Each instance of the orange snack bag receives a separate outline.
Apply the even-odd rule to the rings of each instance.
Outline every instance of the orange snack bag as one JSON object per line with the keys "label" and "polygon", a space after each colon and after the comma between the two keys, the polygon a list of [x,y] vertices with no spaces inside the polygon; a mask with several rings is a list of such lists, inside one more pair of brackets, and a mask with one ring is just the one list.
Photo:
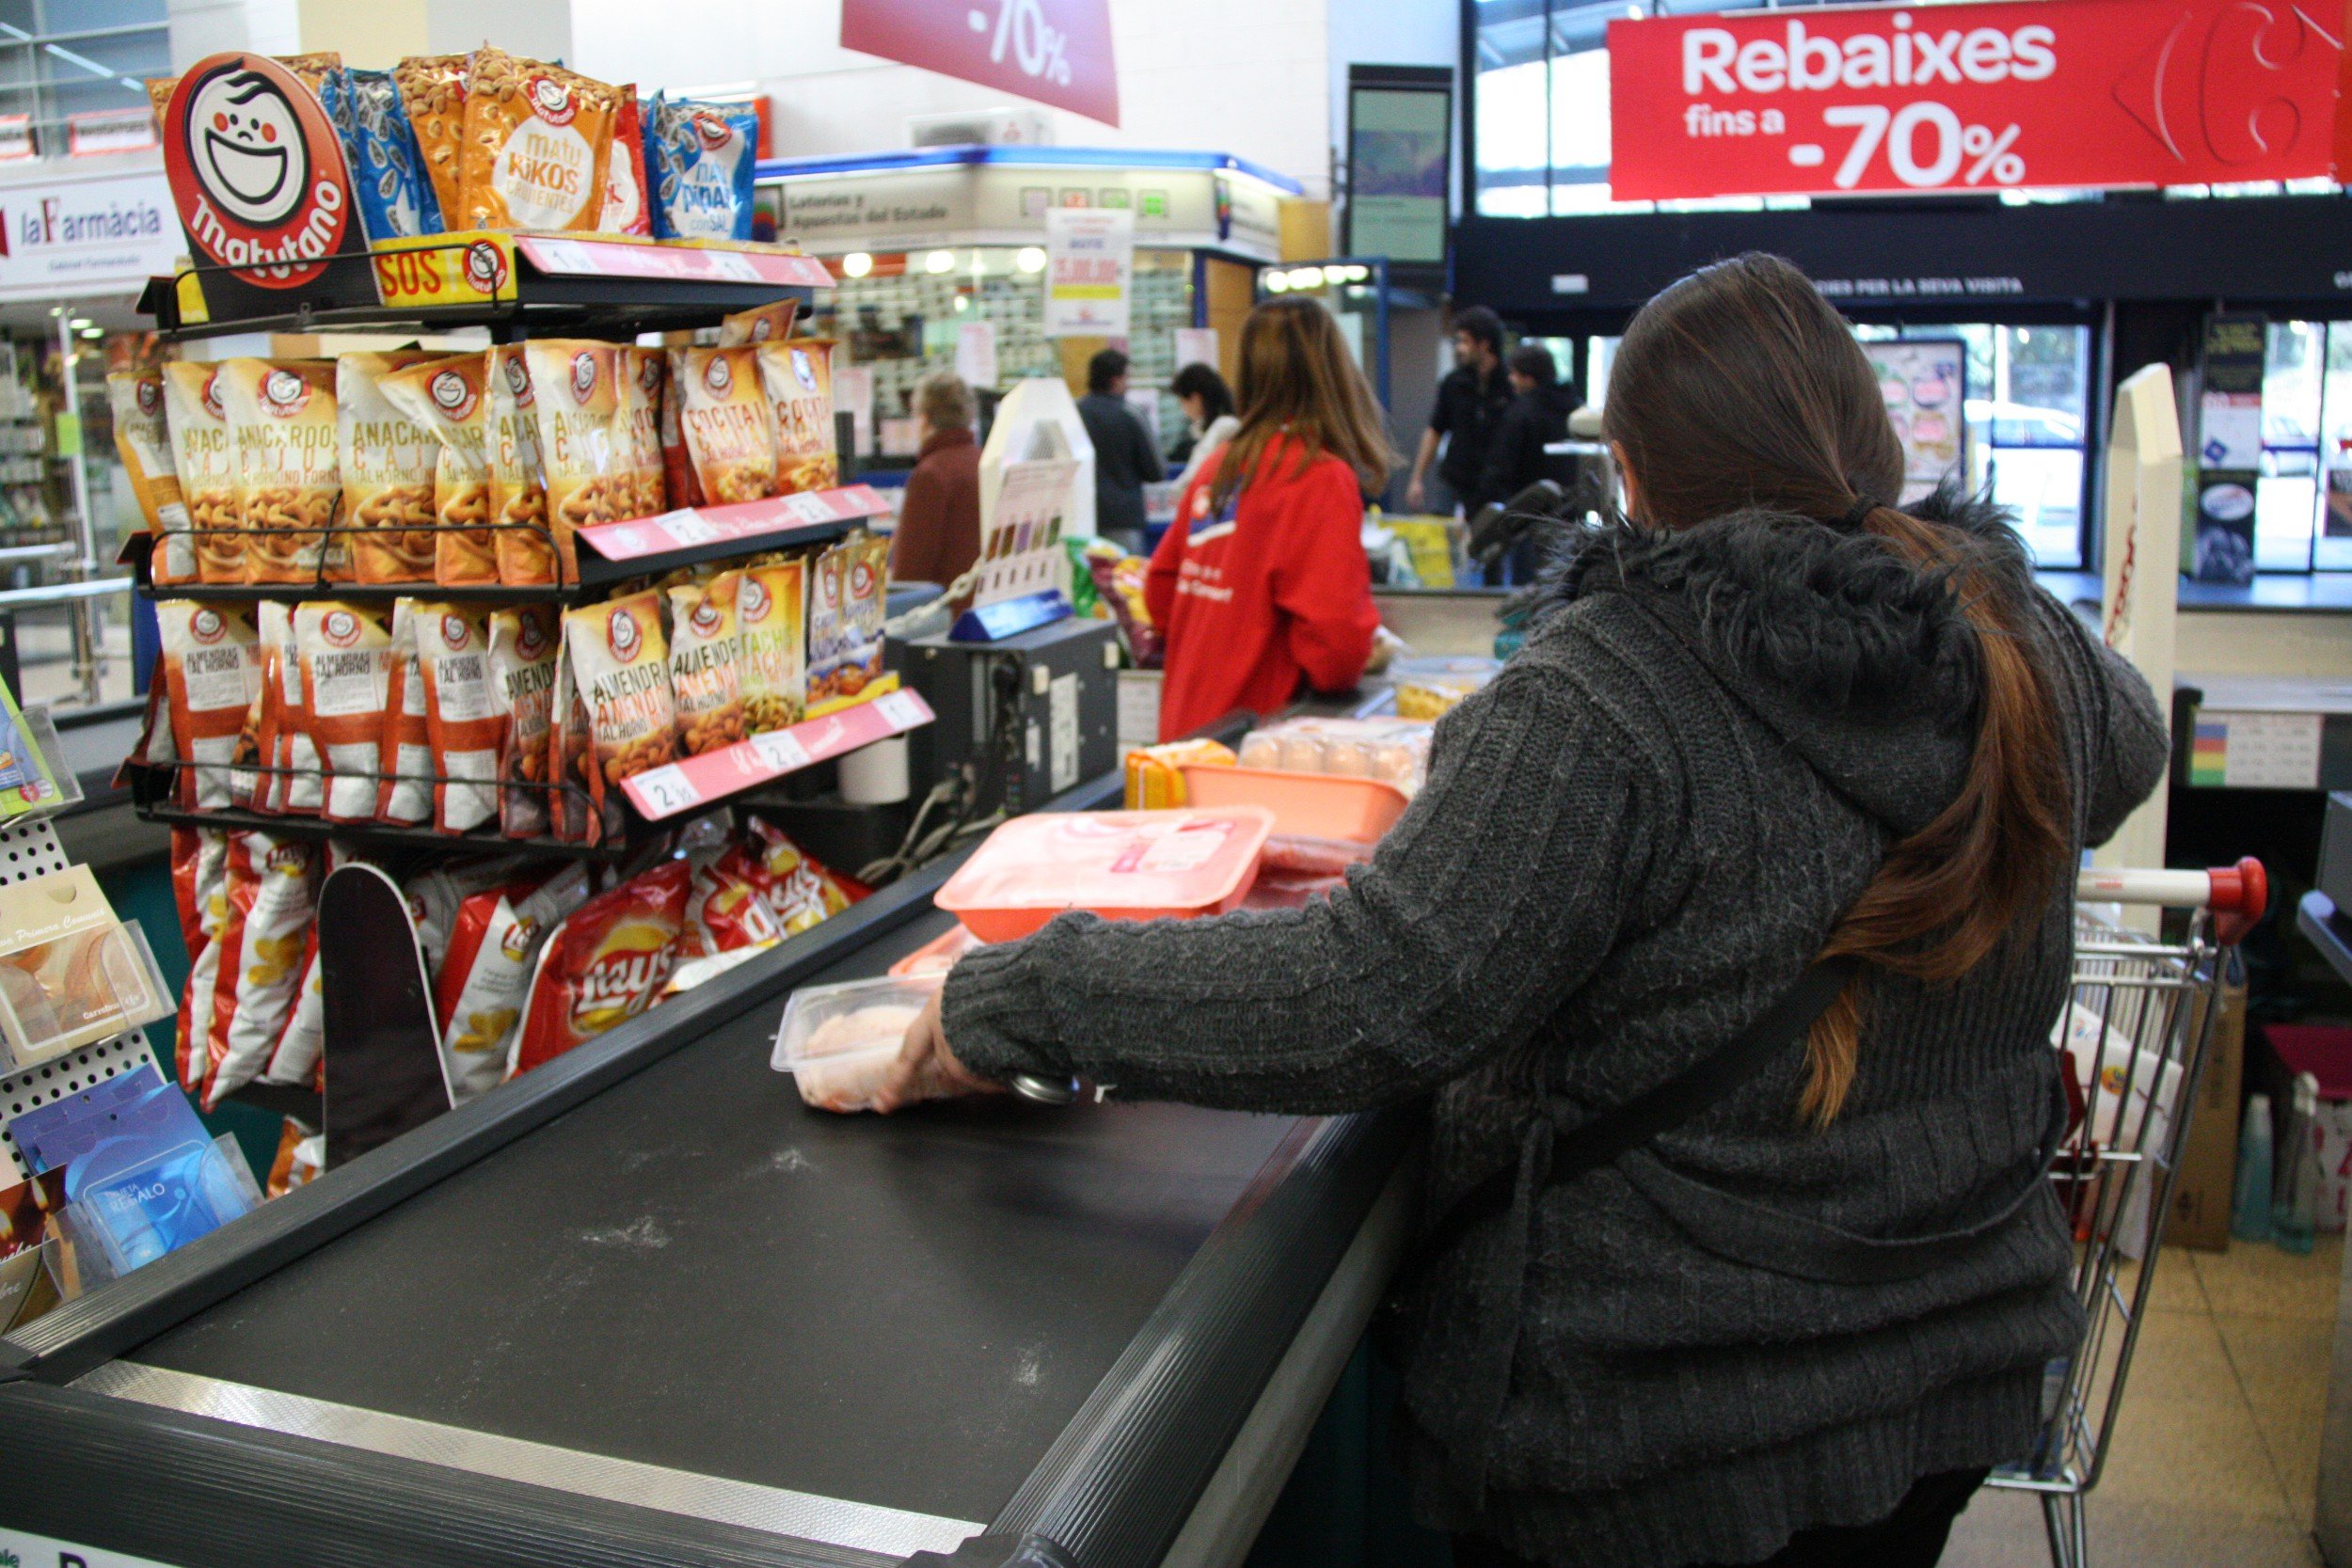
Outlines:
{"label": "orange snack bag", "polygon": [[319,846],[295,839],[278,839],[263,832],[230,835],[231,866],[242,861],[245,874],[231,876],[229,884],[230,910],[221,939],[222,953],[215,974],[202,1107],[214,1112],[225,1097],[253,1082],[264,1068],[296,1002],[319,884]]}
{"label": "orange snack bag", "polygon": [[364,822],[375,820],[383,784],[381,745],[389,698],[391,636],[380,608],[316,600],[294,607],[294,638],[303,667],[303,683],[311,736],[323,762],[326,781],[323,815],[330,820]]}
{"label": "orange snack bag", "polygon": [[342,534],[321,531],[342,523],[342,486],[337,450],[336,368],[322,360],[275,360],[240,357],[220,362],[215,386],[236,444],[246,575],[247,582],[304,584],[349,580],[349,553]]}
{"label": "orange snack bag", "polygon": [[611,788],[628,777],[672,761],[675,754],[675,721],[660,594],[650,590],[620,599],[564,611],[565,656],[577,689],[588,711],[593,758],[587,776],[592,797],[601,807]]}
{"label": "orange snack bag", "polygon": [[490,427],[485,449],[489,472],[489,515],[500,526],[493,534],[500,582],[509,586],[538,585],[555,582],[555,557],[547,528],[548,510],[532,377],[521,345],[490,348],[486,369]]}
{"label": "orange snack bag", "polygon": [[423,823],[432,816],[435,787],[426,696],[419,652],[415,599],[396,599],[391,622],[389,679],[379,740],[381,770],[385,776],[377,814],[384,821],[406,824]]}
{"label": "orange snack bag", "polygon": [[430,360],[385,375],[378,384],[389,401],[413,421],[432,431],[439,446],[435,475],[435,515],[438,524],[454,526],[436,536],[435,579],[440,586],[482,586],[498,582],[498,564],[490,531],[483,526],[489,515],[487,361],[484,354],[472,354]]}
{"label": "orange snack bag", "polygon": [[183,808],[224,810],[235,803],[236,792],[231,768],[246,719],[260,689],[261,665],[254,625],[249,615],[237,608],[170,599],[156,604],[171,727],[182,767],[176,784]]}
{"label": "orange snack bag", "polygon": [[735,601],[739,637],[738,679],[742,697],[745,727],[752,735],[786,728],[802,721],[806,706],[805,558],[744,568]]}
{"label": "orange snack bag", "polygon": [[464,118],[464,143],[459,158],[459,196],[451,228],[548,230],[595,230],[602,214],[619,100],[614,87],[552,65],[485,46],[470,55]]}
{"label": "orange snack bag", "polygon": [[634,84],[618,87],[619,99],[604,198],[596,228],[605,232],[648,236],[652,233],[651,212],[648,200],[641,108]]}
{"label": "orange snack bag", "polygon": [[739,684],[737,600],[743,575],[739,570],[720,573],[706,585],[680,585],[667,590],[672,614],[670,663],[675,716],[681,753],[696,756],[745,738],[745,715]]}
{"label": "orange snack bag", "polygon": [[728,347],[748,344],[755,346],[787,340],[798,311],[798,300],[787,299],[723,316],[720,326],[718,346]]}
{"label": "orange snack bag", "polygon": [[456,605],[418,603],[411,611],[425,690],[437,832],[465,832],[491,819],[498,812],[499,758],[504,724],[492,681],[486,630],[480,615]]}
{"label": "orange snack bag", "polygon": [[614,432],[622,404],[613,345],[588,340],[541,340],[523,346],[533,389],[538,445],[546,482],[546,514],[554,536],[556,553],[566,580],[577,580],[576,528],[620,517]]}
{"label": "orange snack bag", "polygon": [[660,418],[668,374],[666,357],[660,350],[624,345],[615,350],[619,402],[613,442],[617,470],[615,484],[618,516],[624,518],[657,515],[666,509],[663,454]]}
{"label": "orange snack bag", "polygon": [[460,221],[459,152],[465,142],[468,87],[467,55],[460,55],[404,57],[393,69],[392,75],[416,138],[440,210],[447,217],[447,229],[457,230],[467,226]]}
{"label": "orange snack bag", "polygon": [[687,349],[662,350],[666,365],[666,385],[660,410],[660,436],[665,506],[672,508],[684,508],[701,505],[705,500],[683,430],[682,418],[683,388],[687,372]]}
{"label": "orange snack bag", "polygon": [[199,580],[208,583],[226,584],[245,582],[245,539],[237,450],[220,398],[215,364],[180,361],[163,366],[167,418],[175,465],[188,511]]}
{"label": "orange snack bag", "polygon": [[827,340],[803,339],[763,345],[758,351],[761,380],[772,411],[776,471],[774,494],[786,494],[830,489],[838,483],[831,363],[833,343]]}
{"label": "orange snack bag", "polygon": [[106,377],[117,454],[123,466],[153,544],[150,563],[150,581],[158,586],[197,580],[190,515],[176,473],[165,404],[164,377],[159,368],[109,373]]}
{"label": "orange snack bag", "polygon": [[691,349],[684,351],[685,373],[672,388],[680,400],[680,423],[700,492],[706,503],[718,504],[760,499],[776,493],[776,464],[771,414],[760,387],[758,369],[760,351],[746,346],[723,349]]}
{"label": "orange snack bag", "polygon": [[501,782],[501,819],[502,831],[510,837],[532,837],[548,831],[551,704],[562,646],[553,607],[523,607],[494,611],[488,621],[490,675],[501,716],[499,776]]}
{"label": "orange snack bag", "polygon": [[336,361],[339,462],[341,466],[354,579],[366,584],[428,583],[433,580],[436,550],[436,477],[440,446],[430,425],[411,419],[387,398],[380,385],[385,377],[433,356],[405,351],[391,354],[357,353],[342,355]]}
{"label": "orange snack bag", "polygon": [[513,1070],[529,1071],[645,1010],[658,997],[678,953],[691,874],[686,862],[673,860],[662,863],[579,907],[547,938],[532,985]]}

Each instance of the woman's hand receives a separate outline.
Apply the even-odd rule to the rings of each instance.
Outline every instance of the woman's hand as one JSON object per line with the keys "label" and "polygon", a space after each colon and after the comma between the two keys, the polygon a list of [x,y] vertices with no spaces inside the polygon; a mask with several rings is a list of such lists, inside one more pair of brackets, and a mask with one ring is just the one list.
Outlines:
{"label": "woman's hand", "polygon": [[873,1109],[884,1115],[922,1101],[979,1093],[1002,1092],[1000,1085],[972,1074],[956,1059],[948,1044],[942,1024],[940,996],[934,995],[909,1027],[898,1056],[873,1102]]}

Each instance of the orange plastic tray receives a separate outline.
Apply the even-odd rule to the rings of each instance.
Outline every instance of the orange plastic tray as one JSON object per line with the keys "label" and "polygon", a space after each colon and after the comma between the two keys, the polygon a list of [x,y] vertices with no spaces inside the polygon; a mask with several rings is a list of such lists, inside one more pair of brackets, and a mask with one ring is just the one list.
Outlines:
{"label": "orange plastic tray", "polygon": [[1189,804],[1196,807],[1214,808],[1254,803],[1274,813],[1274,833],[1371,843],[1378,841],[1407,807],[1407,797],[1391,783],[1360,777],[1234,767],[1186,766],[1183,769]]}
{"label": "orange plastic tray", "polygon": [[1274,830],[1274,813],[1259,805],[1242,804],[1213,809],[1045,814],[1014,818],[998,827],[933,897],[936,907],[954,912],[983,943],[1016,940],[1040,928],[1065,910],[1084,910],[1113,919],[1186,918],[1226,912],[1242,903],[1256,878],[1262,849]]}

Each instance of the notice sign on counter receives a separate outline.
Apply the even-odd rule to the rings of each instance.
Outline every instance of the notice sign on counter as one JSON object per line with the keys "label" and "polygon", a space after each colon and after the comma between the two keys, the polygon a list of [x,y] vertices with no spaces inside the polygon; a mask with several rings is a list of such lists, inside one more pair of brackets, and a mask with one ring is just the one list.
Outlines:
{"label": "notice sign on counter", "polygon": [[2197,713],[2191,755],[2189,783],[2207,787],[2313,789],[2318,785],[2324,717],[2319,713],[2201,710]]}
{"label": "notice sign on counter", "polygon": [[2238,0],[2073,0],[2062,6],[2025,3],[1862,7],[1617,20],[1609,24],[1613,196],[1620,199],[1673,199],[1744,195],[2015,189],[2284,180],[2330,174],[2343,8],[2241,5]]}
{"label": "notice sign on counter", "polygon": [[1132,209],[1053,208],[1046,213],[1048,265],[1043,313],[1042,336],[1125,338],[1130,331],[1130,290],[1134,240],[1134,216]]}

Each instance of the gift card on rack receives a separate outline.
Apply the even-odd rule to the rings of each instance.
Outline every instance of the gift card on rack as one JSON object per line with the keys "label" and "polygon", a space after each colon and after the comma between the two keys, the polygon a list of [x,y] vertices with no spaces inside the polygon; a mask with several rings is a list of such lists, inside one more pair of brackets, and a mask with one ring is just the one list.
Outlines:
{"label": "gift card on rack", "polygon": [[152,1062],[19,1116],[8,1125],[21,1160],[37,1180],[58,1170],[107,1139],[135,1132],[171,1145],[206,1139],[204,1130],[186,1096],[164,1081]]}
{"label": "gift card on rack", "polygon": [[[38,724],[27,720],[6,683],[0,681],[0,820],[56,804],[62,799],[58,782],[53,771],[44,739],[54,743],[55,734],[44,710],[35,709]],[[36,732],[47,728],[46,737]]]}
{"label": "gift card on rack", "polygon": [[172,1006],[140,932],[118,920],[93,873],[84,865],[0,889],[0,1054],[19,1069],[164,1016]]}

